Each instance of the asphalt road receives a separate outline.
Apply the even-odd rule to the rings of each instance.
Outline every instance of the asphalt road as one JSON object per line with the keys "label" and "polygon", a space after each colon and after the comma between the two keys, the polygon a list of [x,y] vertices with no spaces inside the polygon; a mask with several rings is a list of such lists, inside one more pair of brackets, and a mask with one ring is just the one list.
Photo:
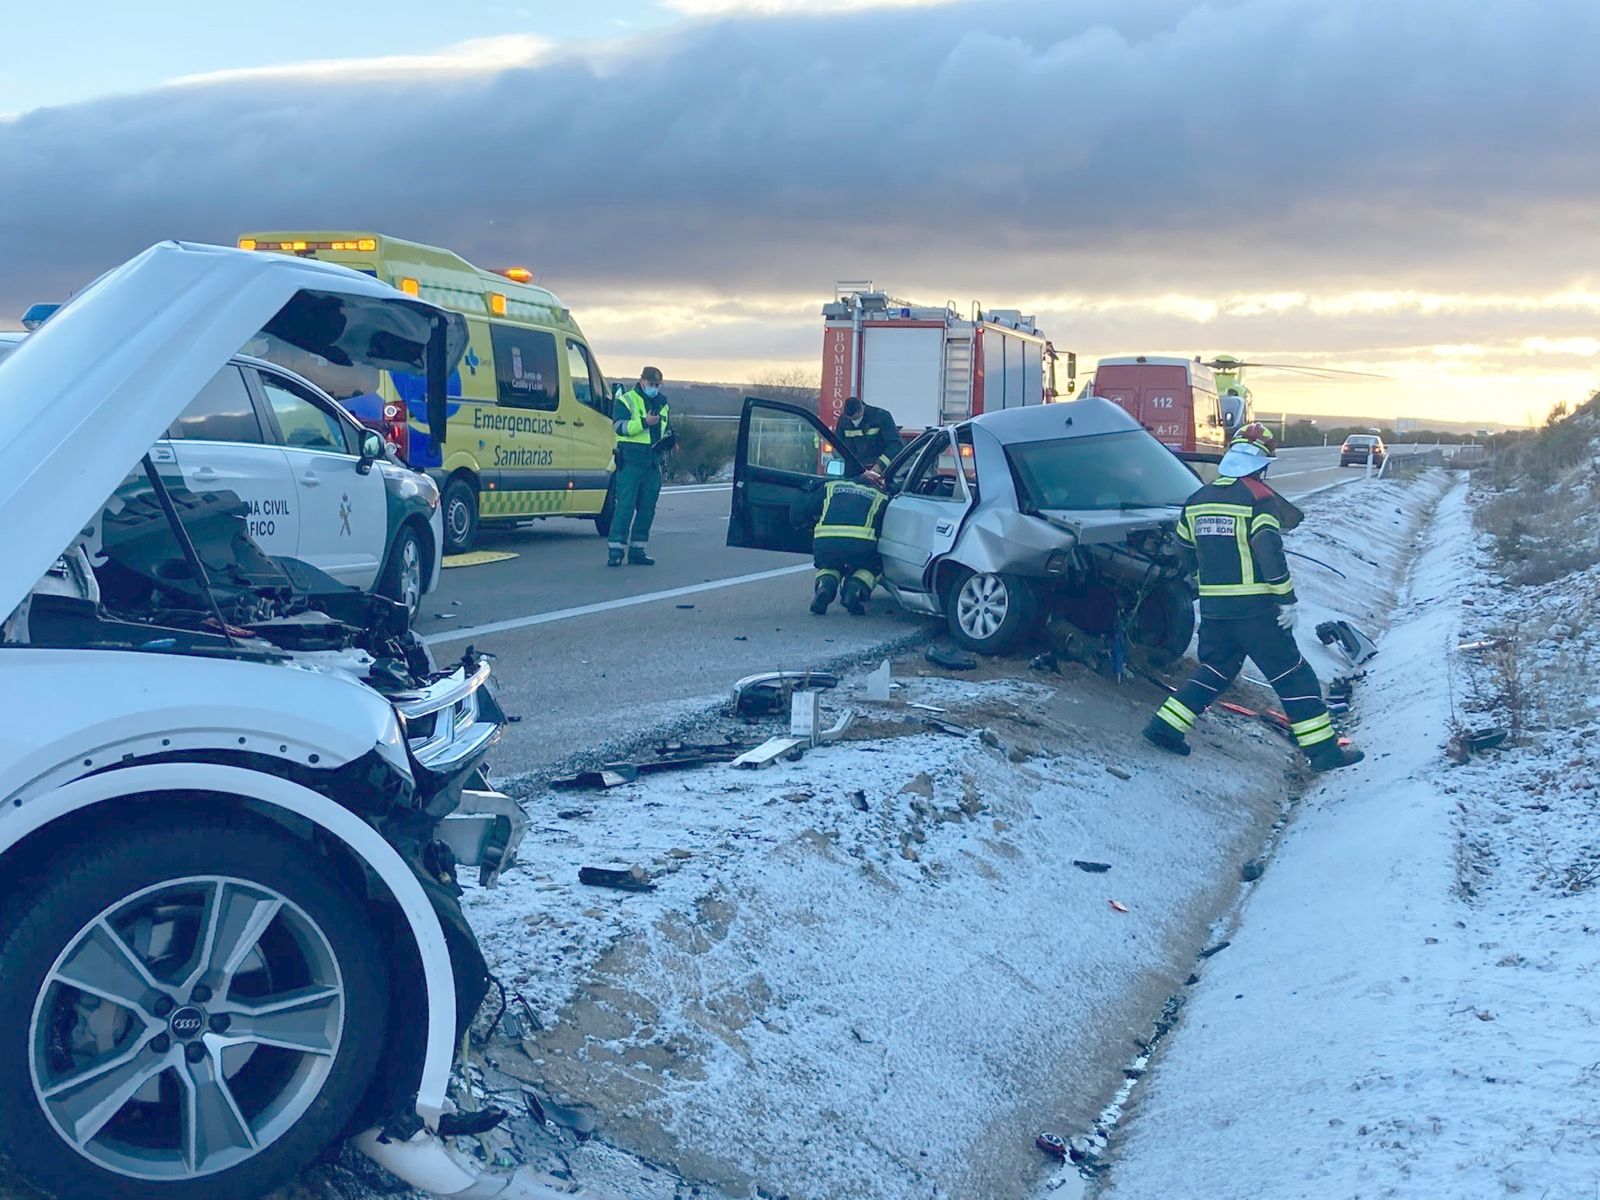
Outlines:
{"label": "asphalt road", "polygon": [[[809,614],[809,558],[725,547],[730,488],[716,485],[665,491],[650,546],[657,567],[605,568],[605,545],[591,522],[560,518],[485,534],[479,548],[516,553],[514,560],[445,570],[439,591],[425,598],[419,629],[442,662],[471,644],[494,655],[498,694],[508,714],[516,717],[490,764],[496,776],[539,770],[611,741],[690,717],[725,695],[735,679],[758,671],[819,667],[870,653],[886,644],[931,628],[933,621],[901,612],[880,593],[862,618],[835,609],[822,619]],[[1285,450],[1269,477],[1290,498],[1363,477],[1361,469],[1338,467],[1338,447]]]}

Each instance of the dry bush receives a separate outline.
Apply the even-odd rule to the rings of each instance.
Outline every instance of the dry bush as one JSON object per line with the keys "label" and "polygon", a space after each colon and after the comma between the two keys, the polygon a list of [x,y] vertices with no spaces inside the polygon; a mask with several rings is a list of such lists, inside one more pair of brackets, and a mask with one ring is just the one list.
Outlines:
{"label": "dry bush", "polygon": [[716,421],[688,416],[673,418],[672,427],[678,438],[677,444],[664,464],[666,477],[674,482],[691,481],[703,483],[716,477],[731,463],[734,454],[738,425],[731,421]]}

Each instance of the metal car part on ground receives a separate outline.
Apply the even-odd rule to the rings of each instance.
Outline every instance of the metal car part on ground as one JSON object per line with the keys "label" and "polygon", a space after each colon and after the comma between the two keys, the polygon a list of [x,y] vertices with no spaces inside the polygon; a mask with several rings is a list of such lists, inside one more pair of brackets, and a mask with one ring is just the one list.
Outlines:
{"label": "metal car part on ground", "polygon": [[[249,1199],[281,1184],[351,1128],[372,1127],[359,1144],[405,1180],[461,1196],[553,1196],[556,1189],[464,1159],[444,1142],[454,1055],[487,985],[484,961],[459,906],[459,867],[477,865],[488,879],[509,861],[522,830],[514,804],[484,786],[481,765],[503,721],[476,654],[436,669],[397,604],[340,587],[312,567],[260,554],[233,498],[169,491],[147,452],[191,400],[261,328],[313,355],[417,374],[437,399],[465,341],[461,319],[353,271],[211,247],[164,242],[86,287],[0,365],[0,516],[8,562],[0,581],[7,689],[0,701],[0,1013],[0,1151],[26,1180],[52,1194]],[[148,496],[125,493],[105,534],[99,514],[142,455]],[[166,515],[171,544],[159,546],[151,500]]]}
{"label": "metal car part on ground", "polygon": [[[996,412],[923,434],[896,459],[884,477],[889,496],[878,546],[884,565],[883,586],[904,609],[946,619],[952,637],[967,649],[996,654],[1010,650],[1049,613],[1129,649],[1137,644],[1169,659],[1183,652],[1193,631],[1192,583],[1173,528],[1181,505],[1199,484],[1197,475],[1124,412],[1104,399],[1090,399]],[[728,537],[729,545],[809,554],[810,532],[793,527],[788,514],[795,497],[830,477],[861,473],[847,447],[832,447],[827,430],[804,408],[748,397],[741,419]]]}

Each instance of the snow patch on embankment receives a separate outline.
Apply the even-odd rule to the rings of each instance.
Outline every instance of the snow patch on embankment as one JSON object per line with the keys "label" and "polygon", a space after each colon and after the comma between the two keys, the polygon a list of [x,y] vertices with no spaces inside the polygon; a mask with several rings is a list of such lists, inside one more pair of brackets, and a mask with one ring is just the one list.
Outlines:
{"label": "snow patch on embankment", "polygon": [[[1262,1200],[1359,1196],[1486,1197],[1519,1193],[1554,1200],[1593,1196],[1600,1181],[1599,1063],[1600,908],[1594,887],[1570,873],[1599,863],[1594,711],[1566,711],[1529,736],[1528,744],[1452,767],[1442,752],[1457,719],[1475,725],[1503,683],[1456,648],[1528,598],[1492,585],[1472,532],[1464,483],[1446,496],[1378,657],[1357,690],[1357,737],[1370,757],[1310,791],[1247,906],[1229,950],[1211,960],[1116,1139],[1102,1200],[1154,1200],[1175,1195]],[[1565,642],[1548,639],[1547,653],[1596,678],[1600,654],[1565,625]]]}
{"label": "snow patch on embankment", "polygon": [[[901,1198],[1023,1196],[1038,1186],[1046,1165],[1032,1143],[1039,1129],[1085,1130],[1122,1081],[1122,1068],[1236,896],[1239,865],[1258,852],[1298,777],[1291,749],[1262,725],[1219,712],[1204,721],[1189,760],[1160,754],[1137,736],[1160,694],[1144,680],[1118,685],[1070,667],[1060,676],[1027,674],[1018,660],[986,662],[975,676],[943,678],[915,658],[896,663],[905,686],[886,705],[867,702],[852,679],[829,704],[852,703],[867,719],[855,738],[759,773],[709,768],[587,794],[535,791],[524,799],[535,826],[499,891],[470,891],[467,906],[496,974],[529,1002],[545,1027],[487,1053],[490,1087],[525,1082],[535,1094],[591,1105],[602,1141],[738,1195]],[[1388,606],[1423,519],[1443,485],[1370,481],[1308,502],[1310,537],[1293,541],[1346,575],[1296,563],[1310,622],[1332,615],[1375,626]],[[647,894],[616,894],[576,885],[580,865],[643,865],[659,886]],[[671,1180],[643,1169],[626,1181],[607,1165],[601,1180],[632,1198],[675,1194]],[[928,734],[914,704],[933,704],[988,738]],[[536,1159],[542,1147],[513,1120],[518,1152]],[[593,1182],[594,1157],[569,1158],[579,1177]],[[1307,656],[1323,653],[1303,628]]]}

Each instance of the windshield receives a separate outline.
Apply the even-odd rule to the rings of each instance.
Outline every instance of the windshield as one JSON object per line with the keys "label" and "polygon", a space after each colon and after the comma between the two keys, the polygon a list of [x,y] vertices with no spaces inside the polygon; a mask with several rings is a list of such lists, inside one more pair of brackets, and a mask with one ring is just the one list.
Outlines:
{"label": "windshield", "polygon": [[1142,429],[1102,435],[1013,444],[1006,447],[1024,510],[1054,509],[1099,510],[1180,505],[1202,485],[1195,475],[1168,450]]}

